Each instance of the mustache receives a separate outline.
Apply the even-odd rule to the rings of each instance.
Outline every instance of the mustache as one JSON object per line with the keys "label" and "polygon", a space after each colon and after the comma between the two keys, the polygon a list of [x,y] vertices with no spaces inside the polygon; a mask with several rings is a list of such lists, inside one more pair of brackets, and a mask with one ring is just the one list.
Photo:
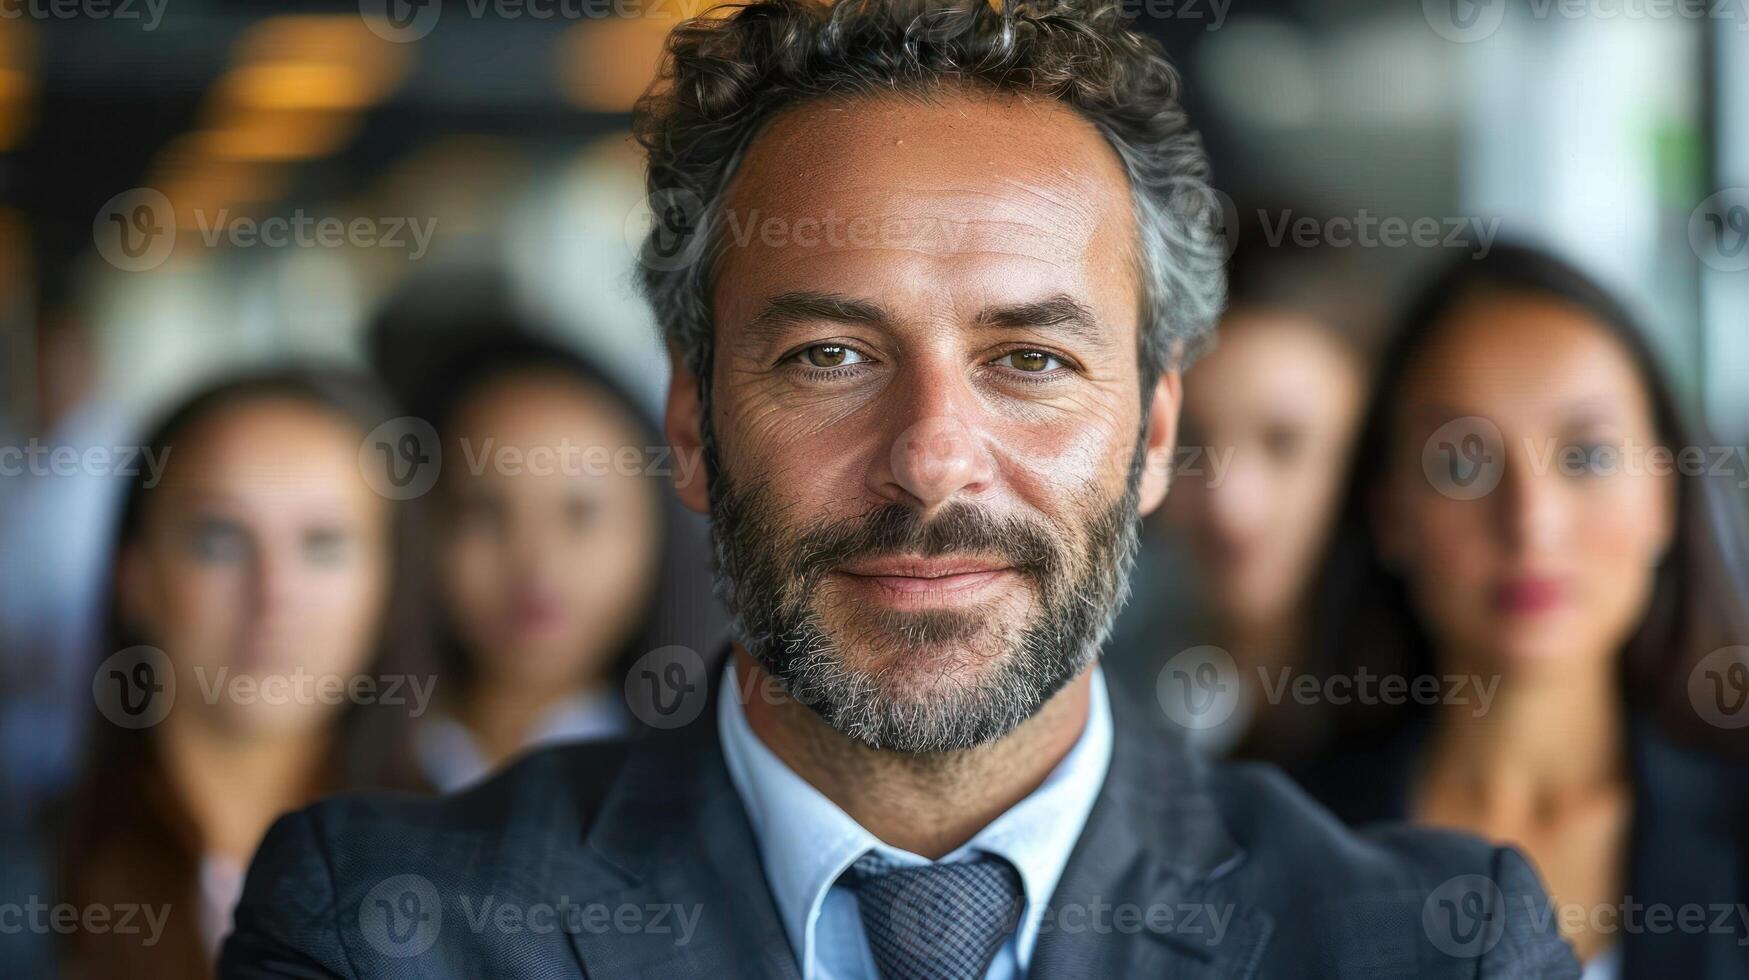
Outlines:
{"label": "mustache", "polygon": [[810,587],[835,568],[847,562],[898,555],[938,557],[960,554],[998,557],[1019,572],[1040,582],[1050,582],[1064,571],[1066,560],[1053,528],[1043,522],[1018,517],[993,515],[973,505],[955,502],[926,522],[915,509],[897,504],[884,505],[860,516],[812,526],[798,537],[794,575]]}

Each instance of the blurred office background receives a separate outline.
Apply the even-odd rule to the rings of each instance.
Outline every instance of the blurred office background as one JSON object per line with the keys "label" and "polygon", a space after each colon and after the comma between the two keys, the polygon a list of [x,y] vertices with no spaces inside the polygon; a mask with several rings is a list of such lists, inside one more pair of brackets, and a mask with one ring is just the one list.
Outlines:
{"label": "blurred office background", "polygon": [[[667,376],[654,326],[631,284],[634,244],[649,222],[628,111],[653,74],[664,34],[697,0],[381,3],[143,0],[130,4],[0,3],[0,445],[123,445],[151,411],[203,379],[240,366],[318,355],[363,361],[369,323],[390,306],[412,325],[468,307],[515,309],[601,362],[654,410]],[[1749,259],[1730,235],[1749,235],[1749,12],[1696,3],[1622,16],[1613,4],[1351,0],[1135,0],[1138,24],[1161,38],[1184,71],[1188,101],[1234,211],[1268,209],[1264,221],[1426,219],[1551,246],[1615,286],[1646,317],[1688,400],[1727,442],[1749,439]],[[0,630],[6,718],[0,762],[15,777],[52,782],[73,756],[57,693],[87,691],[114,504],[113,478],[0,476]],[[1393,247],[1359,240],[1346,251],[1362,285],[1359,307],[1383,310],[1412,273],[1446,245]],[[272,245],[232,231],[275,219],[296,241]],[[403,336],[397,358],[430,353]]]}

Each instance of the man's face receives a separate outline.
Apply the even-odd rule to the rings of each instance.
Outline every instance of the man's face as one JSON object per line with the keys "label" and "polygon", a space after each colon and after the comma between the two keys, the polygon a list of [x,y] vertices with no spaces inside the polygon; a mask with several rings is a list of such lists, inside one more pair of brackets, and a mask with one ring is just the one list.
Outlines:
{"label": "man's face", "polygon": [[732,188],[722,231],[727,247],[716,275],[710,417],[700,433],[696,384],[678,371],[668,413],[670,434],[682,449],[704,441],[714,455],[711,486],[682,490],[691,505],[711,511],[718,566],[744,647],[799,701],[810,705],[834,728],[877,748],[914,752],[960,749],[1004,736],[1091,663],[1125,594],[1137,518],[1161,499],[1177,410],[1177,375],[1140,387],[1137,237],[1127,181],[1117,156],[1084,119],[1054,104],[949,92],[929,98],[810,103],[774,120],[752,145]]}

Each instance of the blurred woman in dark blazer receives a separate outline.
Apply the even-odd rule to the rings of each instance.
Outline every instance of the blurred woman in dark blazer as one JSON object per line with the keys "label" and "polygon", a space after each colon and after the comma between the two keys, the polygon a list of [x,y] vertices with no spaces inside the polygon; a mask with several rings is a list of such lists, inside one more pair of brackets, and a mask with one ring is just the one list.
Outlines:
{"label": "blurred woman in dark blazer", "polygon": [[1319,594],[1319,645],[1323,678],[1343,678],[1333,749],[1301,773],[1305,785],[1351,823],[1404,819],[1457,828],[1520,846],[1545,878],[1561,928],[1593,978],[1749,976],[1749,922],[1745,922],[1749,773],[1737,759],[1749,708],[1705,696],[1710,678],[1742,678],[1745,633],[1741,523],[1725,492],[1740,479],[1711,472],[1717,453],[1687,424],[1639,329],[1622,306],[1577,270],[1537,250],[1505,246],[1452,264],[1416,297],[1382,359]]}
{"label": "blurred woman in dark blazer", "polygon": [[[397,414],[372,382],[349,374],[293,369],[247,376],[207,388],[180,404],[144,443],[149,458],[166,461],[157,478],[143,466],[128,488],[119,525],[108,640],[93,680],[97,708],[84,768],[72,797],[52,815],[56,900],[77,908],[107,910],[109,923],[60,936],[61,974],[77,978],[210,976],[213,951],[229,926],[244,867],[273,819],[330,791],[352,787],[417,787],[406,724],[435,680],[414,668],[415,621],[396,584],[401,535],[395,505],[372,478],[378,455],[361,451],[369,431]],[[134,931],[116,928],[131,907]]]}

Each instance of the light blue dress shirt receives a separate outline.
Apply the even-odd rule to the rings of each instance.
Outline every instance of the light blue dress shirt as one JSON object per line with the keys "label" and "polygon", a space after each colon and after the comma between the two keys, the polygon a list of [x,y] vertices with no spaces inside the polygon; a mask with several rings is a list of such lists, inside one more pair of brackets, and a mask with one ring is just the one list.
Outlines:
{"label": "light blue dress shirt", "polygon": [[[804,980],[879,980],[863,930],[855,893],[837,882],[845,870],[870,849],[898,865],[930,864],[926,858],[881,842],[780,760],[751,730],[740,702],[734,663],[724,672],[718,722],[727,768],[756,836],[765,873]],[[1040,931],[1043,914],[1106,777],[1112,751],[1112,722],[1104,679],[1097,665],[1092,671],[1088,717],[1080,738],[1043,784],[944,859],[945,863],[970,859],[978,851],[1002,856],[1019,871],[1027,907],[1016,933],[1001,947],[986,974],[986,980],[1007,980],[1024,976]]]}

